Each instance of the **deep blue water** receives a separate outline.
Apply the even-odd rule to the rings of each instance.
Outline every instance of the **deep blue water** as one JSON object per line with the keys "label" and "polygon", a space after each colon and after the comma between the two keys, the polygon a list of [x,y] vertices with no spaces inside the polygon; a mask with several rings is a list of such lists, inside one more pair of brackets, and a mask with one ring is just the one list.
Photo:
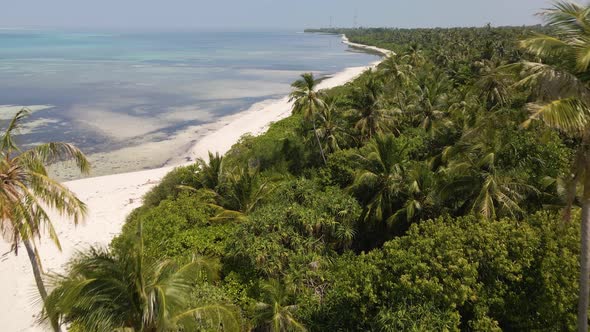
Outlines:
{"label": "deep blue water", "polygon": [[[149,32],[142,33],[0,30],[0,105],[48,105],[45,109],[35,111],[30,119],[31,125],[24,130],[21,140],[24,144],[50,140],[63,140],[73,142],[89,153],[111,150],[162,139],[188,126],[214,121],[217,117],[241,111],[262,100],[282,96],[289,92],[289,84],[303,72],[312,71],[322,75],[333,74],[347,67],[365,65],[376,60],[376,56],[355,51],[342,44],[339,36],[290,32]],[[7,118],[11,114],[7,107],[0,107],[0,118]]]}

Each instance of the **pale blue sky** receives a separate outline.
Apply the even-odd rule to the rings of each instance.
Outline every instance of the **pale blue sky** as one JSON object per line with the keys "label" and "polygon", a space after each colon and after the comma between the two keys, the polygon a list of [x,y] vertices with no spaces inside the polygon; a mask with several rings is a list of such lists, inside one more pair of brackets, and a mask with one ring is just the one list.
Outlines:
{"label": "pale blue sky", "polygon": [[481,26],[490,21],[493,25],[519,25],[541,23],[533,14],[550,4],[548,0],[207,0],[11,0],[0,0],[0,27],[75,27],[179,29],[207,28],[220,29],[253,29],[282,27],[292,29],[311,27],[328,26],[332,16],[334,25],[349,27],[353,25],[353,18],[356,11],[358,24],[364,26],[428,27],[441,26]]}

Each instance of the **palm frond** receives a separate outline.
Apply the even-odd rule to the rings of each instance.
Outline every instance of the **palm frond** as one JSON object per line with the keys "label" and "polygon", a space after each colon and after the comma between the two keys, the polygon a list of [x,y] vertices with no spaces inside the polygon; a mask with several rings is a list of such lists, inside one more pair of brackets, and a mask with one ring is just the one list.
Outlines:
{"label": "palm frond", "polygon": [[19,110],[11,120],[8,125],[0,141],[0,149],[7,152],[9,155],[13,151],[20,151],[13,139],[13,135],[15,131],[19,129],[22,121],[25,117],[26,118],[30,113],[29,109],[24,108]]}
{"label": "palm frond", "polygon": [[547,57],[562,56],[567,54],[571,55],[572,51],[573,51],[571,45],[566,42],[559,39],[559,38],[542,34],[535,34],[534,36],[526,39],[520,42],[521,47],[529,52],[538,56]]}
{"label": "palm frond", "polygon": [[52,142],[48,143],[42,144],[36,146],[30,150],[25,151],[21,156],[23,160],[28,161],[37,160],[42,163],[46,164],[64,160],[73,160],[83,174],[87,174],[90,170],[90,164],[84,153],[72,144],[61,142]]}
{"label": "palm frond", "polygon": [[530,89],[534,95],[545,100],[551,100],[560,98],[577,97],[586,99],[590,97],[590,92],[586,84],[580,80],[577,76],[567,71],[556,68],[546,64],[531,62],[523,62],[502,67],[504,70],[513,71],[522,79],[514,84],[516,88],[520,87]]}
{"label": "palm frond", "polygon": [[568,98],[566,99],[559,99],[546,104],[536,104],[532,103],[528,105],[528,107],[532,114],[529,119],[523,123],[523,126],[528,126],[532,120],[539,119],[551,127],[559,129],[572,134],[580,134],[586,130],[590,120],[590,110],[586,104],[575,98]]}
{"label": "palm frond", "polygon": [[569,36],[576,35],[582,33],[590,33],[589,7],[585,6],[581,6],[576,3],[571,1],[560,0],[554,2],[552,8],[545,9],[538,14],[543,18],[547,25],[555,28],[560,35]]}

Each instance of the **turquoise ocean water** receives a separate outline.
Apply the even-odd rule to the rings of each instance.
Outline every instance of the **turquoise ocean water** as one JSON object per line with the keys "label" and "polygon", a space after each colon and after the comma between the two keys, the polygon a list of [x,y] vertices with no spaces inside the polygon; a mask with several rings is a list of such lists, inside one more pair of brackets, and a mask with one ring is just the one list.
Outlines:
{"label": "turquoise ocean water", "polygon": [[[23,128],[20,142],[25,145],[51,140],[69,141],[76,144],[88,154],[101,153],[162,141],[190,126],[211,122],[222,116],[237,113],[262,100],[281,97],[289,93],[289,84],[303,72],[313,71],[320,75],[330,75],[352,66],[362,66],[376,60],[376,56],[356,51],[342,44],[339,36],[301,33],[293,31],[267,32],[94,32],[22,30],[0,30],[0,119],[6,119],[20,106],[29,106],[33,111],[27,126]],[[131,167],[137,169],[155,166],[140,164]],[[172,147],[168,153],[176,153]]]}

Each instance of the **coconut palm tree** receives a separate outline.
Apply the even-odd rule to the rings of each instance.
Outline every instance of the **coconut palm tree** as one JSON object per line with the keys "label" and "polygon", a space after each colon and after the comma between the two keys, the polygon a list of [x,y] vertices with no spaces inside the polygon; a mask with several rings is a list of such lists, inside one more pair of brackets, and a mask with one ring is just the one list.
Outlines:
{"label": "coconut palm tree", "polygon": [[420,162],[408,166],[404,176],[402,200],[404,201],[399,209],[395,212],[391,218],[392,222],[404,222],[408,224],[419,218],[434,205],[435,201],[434,193],[435,179],[434,174],[430,169],[429,165],[425,163]]}
{"label": "coconut palm tree", "polygon": [[439,130],[450,125],[448,109],[450,107],[447,93],[449,86],[449,82],[443,74],[438,73],[433,77],[423,77],[417,89],[417,100],[409,112],[413,115],[415,121],[419,122],[421,127],[427,132],[433,135]]}
{"label": "coconut palm tree", "polygon": [[378,75],[383,81],[385,85],[382,97],[385,104],[394,105],[399,109],[402,114],[407,108],[409,101],[411,101],[414,89],[410,86],[414,83],[415,75],[412,65],[407,64],[408,56],[403,56],[389,55],[379,66]]}
{"label": "coconut palm tree", "polygon": [[[38,251],[35,242],[46,231],[55,245],[61,250],[59,239],[50,219],[49,211],[56,211],[62,215],[73,219],[75,225],[83,218],[86,212],[86,206],[69,189],[58,182],[50,178],[45,165],[52,162],[69,159],[73,159],[83,173],[89,172],[89,164],[83,153],[73,145],[59,142],[40,144],[26,151],[20,150],[15,141],[14,136],[23,120],[29,113],[25,108],[16,114],[9,123],[0,139],[0,211],[1,215],[0,230],[5,238],[11,243],[13,252],[18,255],[19,245],[23,243],[30,260],[35,280],[40,295],[43,300],[48,296],[42,278],[43,273]],[[53,318],[51,322],[55,331],[60,330]]]}
{"label": "coconut palm tree", "polygon": [[210,259],[201,258],[181,267],[171,261],[153,262],[147,260],[143,253],[143,243],[140,223],[136,245],[127,252],[118,253],[96,248],[79,253],[70,263],[66,275],[54,275],[49,278],[53,288],[45,302],[43,317],[58,316],[61,322],[82,331],[135,331],[139,332],[196,330],[200,327],[207,326],[215,330],[232,331],[239,331],[239,324],[235,315],[231,309],[223,305],[211,305],[191,306],[191,291],[199,282],[212,281],[217,277],[220,263]]}
{"label": "coconut palm tree", "polygon": [[479,95],[479,91],[473,91],[473,89],[466,89],[457,90],[449,104],[448,112],[452,121],[452,127],[459,132],[465,132],[467,131],[477,124],[479,111],[483,108],[480,101]]}
{"label": "coconut palm tree", "polygon": [[443,159],[448,162],[447,167],[440,170],[441,178],[447,179],[439,193],[443,199],[456,201],[460,205],[456,207],[462,211],[481,216],[487,219],[495,219],[501,216],[507,216],[514,217],[521,216],[524,212],[520,206],[528,194],[538,192],[535,188],[527,184],[526,181],[513,172],[500,170],[496,164],[498,156],[503,148],[500,141],[492,139],[472,142],[468,139],[463,142],[458,142],[455,146],[447,148],[443,153]]}
{"label": "coconut palm tree", "polygon": [[405,60],[409,58],[406,56],[401,57],[394,55],[390,55],[379,65],[379,73],[383,78],[387,82],[392,84],[396,88],[400,88],[406,86],[410,80],[413,76],[413,69],[411,65],[404,63],[404,59]]}
{"label": "coconut palm tree", "polygon": [[483,60],[475,63],[479,70],[480,77],[474,86],[474,89],[481,101],[485,103],[487,110],[494,110],[499,107],[508,106],[510,93],[509,88],[510,83],[508,74],[498,69],[497,64],[489,60]]}
{"label": "coconut palm tree", "polygon": [[392,121],[392,111],[387,110],[383,107],[381,97],[383,92],[384,86],[377,74],[369,70],[362,75],[360,86],[356,86],[349,97],[349,103],[352,111],[356,114],[358,119],[355,124],[355,128],[359,131],[363,140],[369,140],[379,133],[383,132],[388,128]]}
{"label": "coconut palm tree", "polygon": [[292,297],[287,288],[279,280],[273,279],[262,284],[261,289],[264,302],[258,302],[255,306],[256,320],[264,325],[264,330],[271,332],[306,331],[306,328],[299,322],[295,319],[294,314],[299,306],[292,304],[288,304]]}
{"label": "coconut palm tree", "polygon": [[349,136],[344,127],[341,126],[339,122],[339,118],[336,113],[338,100],[332,98],[326,100],[325,105],[318,114],[318,120],[317,135],[323,143],[323,149],[329,153],[331,153],[340,150],[340,144],[339,142],[343,136]]}
{"label": "coconut palm tree", "polygon": [[243,220],[251,212],[260,205],[261,201],[271,193],[274,189],[271,180],[263,179],[256,168],[250,168],[236,167],[230,170],[223,170],[223,157],[209,153],[210,162],[208,163],[201,159],[198,162],[200,170],[197,174],[197,178],[203,187],[199,188],[185,185],[179,185],[178,188],[192,193],[198,203],[205,205],[211,208],[216,212],[215,216],[211,218],[212,221]]}
{"label": "coconut palm tree", "polygon": [[217,198],[219,205],[217,205],[218,213],[212,220],[240,220],[253,211],[274,189],[270,180],[262,178],[256,169],[247,169],[238,167],[233,170],[224,174],[223,182],[220,186]]}
{"label": "coconut palm tree", "polygon": [[294,113],[302,113],[305,119],[311,121],[315,138],[320,150],[320,154],[325,165],[327,163],[323,148],[316,130],[316,118],[318,113],[324,106],[323,96],[321,91],[316,91],[319,80],[315,79],[312,73],[304,73],[299,80],[295,81],[292,85],[293,90],[291,92],[289,101],[294,101],[293,110]]}
{"label": "coconut palm tree", "polygon": [[527,51],[541,58],[556,59],[560,61],[553,61],[554,65],[537,62],[523,62],[508,68],[516,69],[523,79],[516,85],[532,88],[532,95],[538,97],[538,102],[530,105],[532,115],[525,125],[533,120],[540,119],[546,124],[563,132],[576,137],[580,140],[569,181],[574,188],[579,185],[583,186],[581,236],[580,281],[578,312],[578,331],[588,331],[588,315],[590,271],[590,91],[589,86],[590,78],[587,74],[590,64],[590,48],[588,47],[590,38],[590,6],[583,6],[567,1],[556,1],[552,7],[540,13],[548,26],[552,28],[552,36],[537,34],[521,42],[521,46]]}
{"label": "coconut palm tree", "polygon": [[409,63],[414,67],[418,67],[424,63],[425,59],[422,51],[420,46],[416,43],[412,43],[408,48],[405,53],[405,56],[407,56],[409,60]]}
{"label": "coconut palm tree", "polygon": [[370,153],[365,157],[361,156],[365,161],[365,165],[357,174],[354,182],[352,186],[353,189],[363,189],[362,191],[368,194],[366,207],[363,213],[363,218],[367,220],[374,217],[377,221],[385,221],[389,223],[393,221],[392,217],[394,214],[394,204],[403,187],[403,183],[405,176],[407,155],[405,145],[401,144],[392,134],[388,135],[378,135],[369,143]]}

